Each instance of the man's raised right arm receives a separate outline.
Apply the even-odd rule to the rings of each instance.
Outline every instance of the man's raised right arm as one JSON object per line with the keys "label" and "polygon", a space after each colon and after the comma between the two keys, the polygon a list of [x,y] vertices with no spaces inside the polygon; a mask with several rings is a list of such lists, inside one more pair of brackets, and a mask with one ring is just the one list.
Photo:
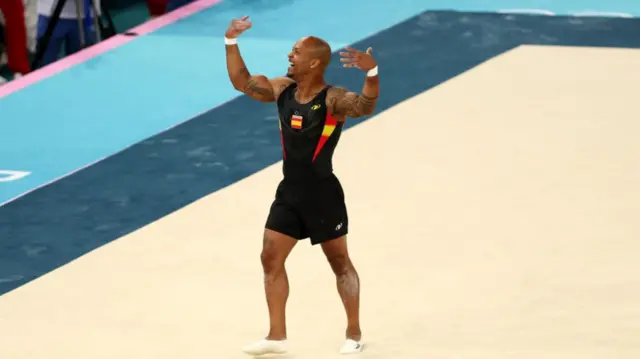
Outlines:
{"label": "man's raised right arm", "polygon": [[[288,85],[292,83],[291,79],[284,77],[278,77],[273,79],[269,79],[263,75],[251,75],[245,64],[240,52],[238,45],[235,43],[230,44],[225,44],[226,52],[226,60],[229,77],[235,89],[261,102],[272,102],[276,101],[279,95]],[[243,32],[251,27],[251,23],[247,20],[247,16],[240,19],[233,20],[225,35],[226,39],[235,39]]]}
{"label": "man's raised right arm", "polygon": [[226,57],[228,74],[234,88],[261,102],[272,102],[276,101],[279,94],[293,81],[285,77],[278,77],[270,80],[265,75],[251,75],[242,58],[237,44],[233,45],[225,45],[226,49]]}

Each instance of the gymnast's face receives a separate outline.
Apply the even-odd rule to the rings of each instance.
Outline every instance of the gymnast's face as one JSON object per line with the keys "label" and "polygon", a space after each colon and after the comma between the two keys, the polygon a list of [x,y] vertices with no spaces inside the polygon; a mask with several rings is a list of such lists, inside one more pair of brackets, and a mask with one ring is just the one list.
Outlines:
{"label": "gymnast's face", "polygon": [[322,71],[321,60],[317,55],[316,46],[314,46],[312,39],[305,37],[296,42],[288,56],[290,65],[287,71],[287,76],[295,80],[315,71]]}

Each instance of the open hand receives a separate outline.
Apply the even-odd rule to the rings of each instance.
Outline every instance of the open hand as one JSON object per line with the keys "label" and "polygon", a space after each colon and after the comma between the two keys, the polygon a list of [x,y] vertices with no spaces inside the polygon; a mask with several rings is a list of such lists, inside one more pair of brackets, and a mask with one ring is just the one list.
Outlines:
{"label": "open hand", "polygon": [[250,28],[252,25],[251,21],[248,20],[249,16],[245,16],[241,18],[233,20],[228,28],[225,33],[225,37],[230,38],[235,38]]}
{"label": "open hand", "polygon": [[354,67],[366,71],[373,69],[377,65],[375,60],[372,55],[372,48],[370,47],[364,52],[354,49],[350,47],[346,47],[347,52],[342,52],[338,53],[342,56],[341,61],[343,63],[343,67]]}

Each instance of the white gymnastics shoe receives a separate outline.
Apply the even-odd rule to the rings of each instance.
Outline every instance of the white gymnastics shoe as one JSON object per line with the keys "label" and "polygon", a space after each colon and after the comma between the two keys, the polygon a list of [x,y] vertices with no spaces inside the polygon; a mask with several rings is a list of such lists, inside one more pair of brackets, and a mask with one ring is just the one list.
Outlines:
{"label": "white gymnastics shoe", "polygon": [[353,354],[361,352],[363,349],[363,345],[359,342],[351,339],[347,339],[340,350],[341,355],[342,354]]}
{"label": "white gymnastics shoe", "polygon": [[247,354],[253,355],[255,356],[269,354],[283,354],[287,352],[287,344],[286,340],[270,340],[264,339],[257,342],[248,345],[243,348],[243,351]]}

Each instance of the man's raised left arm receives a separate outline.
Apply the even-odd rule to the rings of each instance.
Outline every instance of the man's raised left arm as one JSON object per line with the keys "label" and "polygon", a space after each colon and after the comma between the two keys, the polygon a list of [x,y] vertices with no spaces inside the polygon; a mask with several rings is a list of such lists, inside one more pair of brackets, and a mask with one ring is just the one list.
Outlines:
{"label": "man's raised left arm", "polygon": [[342,62],[344,67],[353,67],[365,71],[367,75],[361,93],[352,92],[342,87],[335,87],[330,90],[328,94],[327,101],[333,114],[339,116],[347,116],[355,118],[373,113],[379,96],[379,85],[378,66],[371,54],[372,52],[371,47],[364,52],[347,47],[347,52],[340,52]]}

